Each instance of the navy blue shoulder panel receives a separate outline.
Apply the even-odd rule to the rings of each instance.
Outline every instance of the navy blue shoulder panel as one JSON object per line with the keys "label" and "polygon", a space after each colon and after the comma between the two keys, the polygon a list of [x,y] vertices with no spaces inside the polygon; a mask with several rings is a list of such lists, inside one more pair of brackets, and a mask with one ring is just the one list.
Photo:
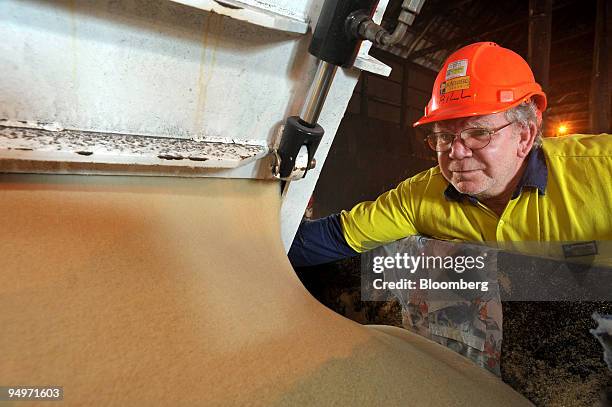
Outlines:
{"label": "navy blue shoulder panel", "polygon": [[311,266],[326,263],[344,258],[351,257],[359,254],[348,245],[343,235],[340,219],[340,214],[335,214],[313,221],[306,220],[301,223],[288,254],[291,264],[295,267]]}

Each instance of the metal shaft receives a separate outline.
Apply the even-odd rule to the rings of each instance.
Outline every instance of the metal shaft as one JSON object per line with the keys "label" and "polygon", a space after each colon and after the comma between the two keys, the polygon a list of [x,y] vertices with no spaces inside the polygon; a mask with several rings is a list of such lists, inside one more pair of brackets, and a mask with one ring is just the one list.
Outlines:
{"label": "metal shaft", "polygon": [[317,122],[337,69],[337,66],[324,61],[320,61],[315,77],[311,86],[301,114],[301,119],[306,123],[310,125],[315,125]]}

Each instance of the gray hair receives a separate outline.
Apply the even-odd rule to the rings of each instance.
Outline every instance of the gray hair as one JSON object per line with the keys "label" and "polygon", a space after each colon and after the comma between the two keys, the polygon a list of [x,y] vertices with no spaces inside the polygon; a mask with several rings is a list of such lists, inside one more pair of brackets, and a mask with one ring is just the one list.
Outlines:
{"label": "gray hair", "polygon": [[536,104],[532,99],[527,102],[524,102],[517,106],[505,111],[505,116],[508,121],[513,121],[519,123],[524,126],[528,126],[532,122],[536,125],[537,131],[532,150],[541,147],[542,143],[542,124],[538,117],[538,108]]}

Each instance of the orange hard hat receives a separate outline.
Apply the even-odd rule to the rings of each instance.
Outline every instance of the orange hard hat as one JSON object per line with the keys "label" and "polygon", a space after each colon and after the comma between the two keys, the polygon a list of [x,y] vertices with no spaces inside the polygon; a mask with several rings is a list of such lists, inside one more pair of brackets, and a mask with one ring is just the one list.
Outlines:
{"label": "orange hard hat", "polygon": [[425,115],[412,125],[415,126],[445,120],[501,112],[533,99],[542,113],[546,107],[546,96],[540,85],[535,82],[534,76],[527,62],[519,54],[491,42],[479,42],[464,47],[456,51],[446,60],[435,81],[431,98],[425,109]]}

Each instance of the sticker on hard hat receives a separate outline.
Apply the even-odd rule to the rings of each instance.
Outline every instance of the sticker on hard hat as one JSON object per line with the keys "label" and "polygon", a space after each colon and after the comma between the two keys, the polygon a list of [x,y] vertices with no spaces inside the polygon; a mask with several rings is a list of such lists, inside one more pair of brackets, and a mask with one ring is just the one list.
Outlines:
{"label": "sticker on hard hat", "polygon": [[445,80],[447,80],[458,77],[466,76],[467,72],[468,59],[461,59],[463,60],[454,61],[448,64],[446,73]]}
{"label": "sticker on hard hat", "polygon": [[459,90],[467,89],[470,88],[470,77],[468,76],[452,79],[442,83],[440,87],[440,94],[444,94]]}

